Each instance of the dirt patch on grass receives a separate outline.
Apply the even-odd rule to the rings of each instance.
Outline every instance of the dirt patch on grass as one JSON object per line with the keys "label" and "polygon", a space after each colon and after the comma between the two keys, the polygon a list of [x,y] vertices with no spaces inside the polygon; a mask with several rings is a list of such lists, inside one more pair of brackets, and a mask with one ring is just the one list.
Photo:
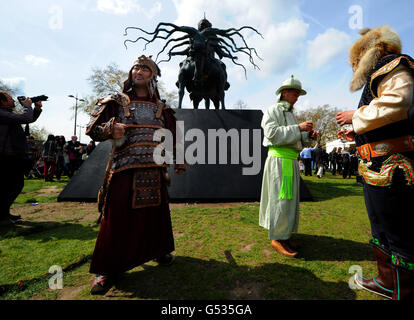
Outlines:
{"label": "dirt patch on grass", "polygon": [[272,249],[264,248],[262,251],[263,255],[267,258],[271,256],[273,253],[274,255],[274,251],[270,250]]}
{"label": "dirt patch on grass", "polygon": [[229,294],[230,295],[229,299],[233,300],[259,300],[263,299],[262,295],[261,294],[262,288],[262,284],[255,282],[253,282],[249,281],[251,282],[236,283],[236,287],[231,290]]}
{"label": "dirt patch on grass", "polygon": [[254,246],[255,244],[256,246],[256,242],[252,243],[250,243],[246,245],[245,245],[240,249],[240,253],[241,252],[245,253],[250,251]]}
{"label": "dirt patch on grass", "polygon": [[20,214],[23,220],[38,222],[43,221],[57,221],[61,222],[70,221],[80,221],[84,222],[93,221],[97,219],[99,215],[96,203],[63,202],[53,202],[51,203],[40,203],[37,205],[24,205],[14,206],[12,210],[14,214]]}
{"label": "dirt patch on grass", "polygon": [[47,186],[49,187],[45,187],[33,193],[34,194],[38,196],[50,197],[51,196],[58,196],[62,190],[62,188],[57,186]]}
{"label": "dirt patch on grass", "polygon": [[[53,202],[49,203],[40,203],[35,205],[29,204],[13,206],[12,213],[21,215],[23,220],[36,221],[72,221],[77,220],[80,222],[89,222],[96,221],[99,216],[97,205],[97,203],[75,202]],[[230,203],[170,203],[170,209],[179,209],[193,206],[197,208],[232,208],[244,204],[244,202],[234,202]],[[44,195],[48,192],[50,193],[61,190],[52,186],[47,188],[41,189]]]}
{"label": "dirt patch on grass", "polygon": [[224,202],[222,203],[170,203],[170,208],[173,209],[180,209],[188,207],[205,208],[209,208],[213,209],[218,208],[232,208],[240,206],[244,204],[247,204],[249,202]]}
{"label": "dirt patch on grass", "polygon": [[81,286],[68,287],[64,287],[59,293],[57,300],[76,300],[81,292],[82,291],[90,285],[86,284]]}

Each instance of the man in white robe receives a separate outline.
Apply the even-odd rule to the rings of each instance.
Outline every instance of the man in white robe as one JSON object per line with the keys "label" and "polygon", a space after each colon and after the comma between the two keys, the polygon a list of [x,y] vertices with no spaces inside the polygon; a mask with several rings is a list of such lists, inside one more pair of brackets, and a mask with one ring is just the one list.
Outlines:
{"label": "man in white robe", "polygon": [[259,225],[268,230],[272,248],[283,255],[289,257],[297,256],[296,246],[290,239],[293,232],[297,232],[299,217],[299,205],[300,173],[297,158],[304,146],[313,144],[318,132],[313,129],[313,122],[307,121],[299,124],[293,112],[293,107],[300,95],[305,95],[306,91],[302,89],[301,82],[292,76],[286,80],[276,92],[277,98],[276,104],[267,109],[263,116],[261,125],[264,132],[263,146],[270,148],[265,164],[263,176],[260,207]]}

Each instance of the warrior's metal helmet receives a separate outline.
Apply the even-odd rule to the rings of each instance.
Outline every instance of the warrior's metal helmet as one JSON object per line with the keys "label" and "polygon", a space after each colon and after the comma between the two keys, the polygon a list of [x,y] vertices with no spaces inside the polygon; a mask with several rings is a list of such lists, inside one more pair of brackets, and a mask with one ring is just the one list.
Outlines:
{"label": "warrior's metal helmet", "polygon": [[132,67],[134,67],[136,65],[144,65],[148,67],[151,70],[153,78],[155,78],[159,76],[161,77],[161,71],[157,64],[152,60],[152,56],[145,57],[147,56],[144,55],[142,55],[134,62]]}
{"label": "warrior's metal helmet", "polygon": [[200,20],[198,24],[198,30],[201,31],[207,28],[213,27],[212,26],[212,24],[205,18],[201,20]]}

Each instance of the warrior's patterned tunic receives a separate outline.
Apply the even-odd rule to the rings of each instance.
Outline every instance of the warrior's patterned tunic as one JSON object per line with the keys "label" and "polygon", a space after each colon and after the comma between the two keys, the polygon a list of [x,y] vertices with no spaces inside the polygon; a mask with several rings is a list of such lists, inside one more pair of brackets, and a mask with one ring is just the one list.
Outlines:
{"label": "warrior's patterned tunic", "polygon": [[[100,141],[112,138],[109,133],[114,121],[130,125],[126,131],[124,143],[116,148],[108,182],[108,187],[103,208],[103,216],[90,267],[90,272],[97,274],[113,274],[129,270],[150,260],[162,257],[174,250],[174,244],[166,183],[163,179],[164,167],[156,164],[152,160],[152,154],[155,144],[151,143],[153,131],[160,127],[164,127],[170,130],[175,138],[175,121],[174,112],[171,108],[158,109],[158,118],[153,116],[158,108],[154,100],[134,97],[129,93],[129,99],[120,103],[113,101],[102,102],[107,106],[96,111],[87,132],[94,140]],[[136,116],[140,119],[139,123],[130,120]]]}

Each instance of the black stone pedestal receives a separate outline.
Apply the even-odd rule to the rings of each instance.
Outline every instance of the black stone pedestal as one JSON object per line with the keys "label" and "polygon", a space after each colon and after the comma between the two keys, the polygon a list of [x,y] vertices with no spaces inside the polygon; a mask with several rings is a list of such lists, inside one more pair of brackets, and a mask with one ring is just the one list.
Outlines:
{"label": "black stone pedestal", "polygon": [[[262,146],[263,134],[261,127],[261,121],[263,114],[261,110],[212,110],[176,109],[177,127],[184,130],[183,138],[184,146],[182,156],[187,162],[187,171],[180,175],[176,174],[172,164],[168,170],[171,177],[171,184],[169,188],[170,202],[218,202],[241,201],[259,201],[260,197],[263,168],[266,158],[267,150]],[[98,191],[102,184],[106,166],[112,146],[110,142],[106,141],[98,144],[94,150],[58,197],[58,201],[75,201],[96,202]],[[312,200],[309,191],[301,179],[301,201]]]}
{"label": "black stone pedestal", "polygon": [[[192,161],[191,154],[194,149],[200,150],[197,146],[204,144],[204,150],[201,146],[201,152],[206,154],[198,158],[199,162],[194,164],[187,164],[187,171],[180,175],[175,174],[172,165],[169,170],[172,180],[169,192],[172,201],[187,202],[198,201],[202,202],[225,201],[258,201],[260,198],[262,171],[266,156],[266,150],[262,145],[263,134],[260,125],[263,114],[261,110],[206,110],[180,109],[176,111],[176,118],[184,123],[185,141],[186,162]],[[196,129],[197,138],[191,137],[192,129]]]}
{"label": "black stone pedestal", "polygon": [[58,202],[63,201],[95,202],[96,202],[99,189],[102,185],[107,164],[112,148],[111,141],[99,142],[96,147],[85,161],[77,172],[58,196]]}

